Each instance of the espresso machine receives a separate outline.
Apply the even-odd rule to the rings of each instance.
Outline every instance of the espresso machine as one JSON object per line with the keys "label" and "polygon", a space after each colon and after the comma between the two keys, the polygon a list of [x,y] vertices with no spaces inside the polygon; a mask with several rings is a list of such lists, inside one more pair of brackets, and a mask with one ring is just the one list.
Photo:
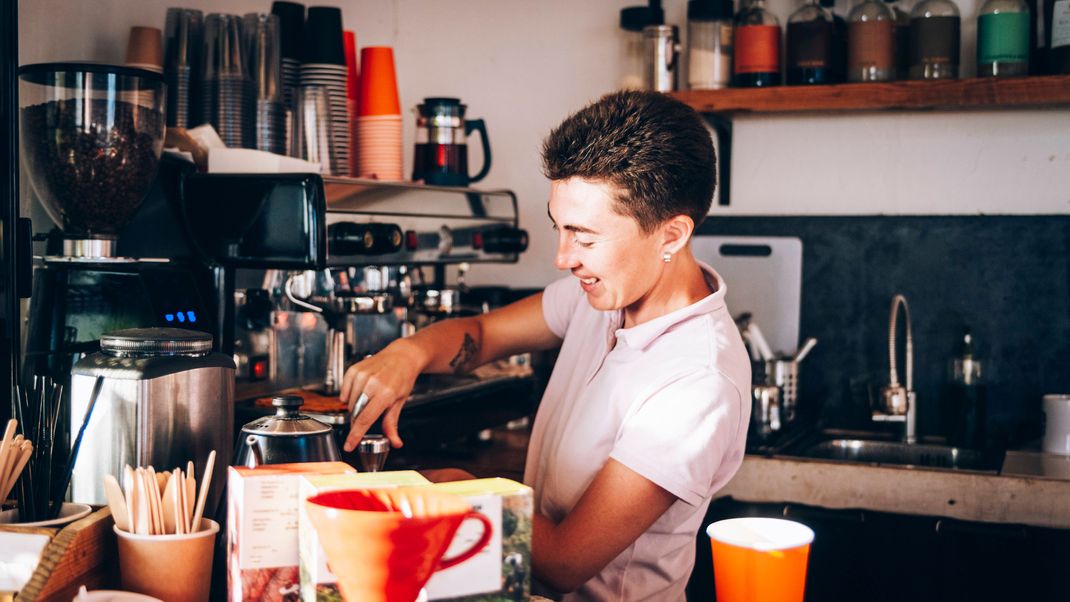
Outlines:
{"label": "espresso machine", "polygon": [[194,167],[182,160],[161,157],[164,134],[164,83],[161,74],[123,66],[80,63],[48,63],[22,66],[19,70],[20,159],[32,192],[55,226],[48,228],[35,223],[32,286],[23,354],[22,382],[45,375],[63,386],[57,440],[68,438],[71,423],[82,419],[71,412],[71,370],[81,358],[99,351],[103,334],[130,328],[168,327],[214,333],[215,319],[210,302],[211,273],[193,257],[177,218],[178,181]]}
{"label": "espresso machine", "polygon": [[[527,246],[527,234],[519,227],[516,197],[508,190],[488,190],[300,174],[193,174],[183,180],[183,206],[197,252],[223,269],[216,303],[221,308],[218,332],[238,366],[236,389],[236,423],[271,413],[270,400],[275,394],[300,395],[306,400],[301,412],[343,429],[349,418],[337,395],[345,367],[438,319],[484,311],[466,297],[465,274],[482,262],[514,263]],[[494,426],[529,414],[533,406],[533,377],[522,365],[510,369],[468,376],[421,376],[407,404],[401,431],[407,445]],[[435,437],[427,437],[424,429],[435,431]]]}

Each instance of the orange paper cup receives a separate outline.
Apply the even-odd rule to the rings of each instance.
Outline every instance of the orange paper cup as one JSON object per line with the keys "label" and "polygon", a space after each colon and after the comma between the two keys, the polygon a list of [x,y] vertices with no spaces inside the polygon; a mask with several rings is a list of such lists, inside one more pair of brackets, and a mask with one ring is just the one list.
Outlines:
{"label": "orange paper cup", "polygon": [[343,41],[347,73],[347,98],[356,102],[359,85],[359,66],[357,62],[355,33],[352,31],[343,31]]}
{"label": "orange paper cup", "polygon": [[392,47],[366,47],[361,49],[360,70],[360,86],[358,92],[358,116],[400,115],[400,105]]}
{"label": "orange paper cup", "polygon": [[140,65],[151,70],[162,70],[163,60],[163,53],[162,34],[160,29],[152,27],[140,26],[130,27],[126,57],[126,63]]}
{"label": "orange paper cup", "polygon": [[797,522],[780,519],[748,517],[717,521],[706,529],[711,541],[717,602],[803,602],[809,550],[814,534],[810,528]]}

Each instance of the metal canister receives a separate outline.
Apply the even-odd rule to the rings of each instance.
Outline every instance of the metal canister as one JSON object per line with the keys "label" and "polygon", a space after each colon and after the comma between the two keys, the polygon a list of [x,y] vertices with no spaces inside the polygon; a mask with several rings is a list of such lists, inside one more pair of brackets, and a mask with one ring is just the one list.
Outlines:
{"label": "metal canister", "polygon": [[752,385],[752,409],[751,418],[752,432],[760,438],[763,439],[782,429],[782,410],[781,389],[774,385]]}
{"label": "metal canister", "polygon": [[680,45],[679,40],[678,27],[670,25],[650,25],[643,28],[644,58],[644,72],[645,88],[649,90],[664,92],[676,91],[677,87]]}
{"label": "metal canister", "polygon": [[[152,465],[160,470],[181,466],[192,459],[198,468],[203,467],[212,450],[217,451],[215,473],[223,476],[229,464],[233,429],[235,363],[228,355],[212,352],[213,337],[205,332],[168,328],[136,328],[105,333],[100,340],[101,351],[88,355],[73,366],[70,420],[74,429],[88,418],[72,478],[72,501],[96,504],[108,503],[102,482],[104,475],[121,475],[125,465],[140,466]],[[220,478],[211,485],[205,516],[211,516],[222,497],[224,479]]]}
{"label": "metal canister", "polygon": [[798,361],[782,358],[767,361],[765,366],[766,372],[766,384],[780,387],[782,392],[781,401],[781,418],[784,423],[792,422],[795,418],[798,393]]}

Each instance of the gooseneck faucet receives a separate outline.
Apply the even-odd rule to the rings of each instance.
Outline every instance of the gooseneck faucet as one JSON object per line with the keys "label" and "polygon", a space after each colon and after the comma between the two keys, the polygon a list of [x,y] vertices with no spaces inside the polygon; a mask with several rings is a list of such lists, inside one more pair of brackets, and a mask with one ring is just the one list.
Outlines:
{"label": "gooseneck faucet", "polygon": [[[872,417],[874,421],[891,422],[904,422],[903,440],[907,443],[916,443],[916,397],[913,387],[913,344],[911,322],[908,304],[904,296],[897,294],[892,298],[889,321],[889,384],[881,390],[880,407],[874,410]],[[900,305],[903,311],[905,322],[905,382],[900,384],[897,366],[897,318]]]}

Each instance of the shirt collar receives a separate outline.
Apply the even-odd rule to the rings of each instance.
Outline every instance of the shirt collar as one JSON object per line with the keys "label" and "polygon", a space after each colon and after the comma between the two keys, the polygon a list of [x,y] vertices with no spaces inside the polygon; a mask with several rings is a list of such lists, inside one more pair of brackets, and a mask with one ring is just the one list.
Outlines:
{"label": "shirt collar", "polygon": [[[716,291],[692,304],[636,326],[628,328],[616,328],[615,333],[618,341],[633,349],[642,349],[670,328],[681,322],[694,316],[709,313],[720,309],[725,306],[726,284],[722,277],[718,274],[707,264],[700,261],[699,265],[709,280],[716,283]],[[620,323],[621,311],[606,312],[611,321],[611,327]]]}

